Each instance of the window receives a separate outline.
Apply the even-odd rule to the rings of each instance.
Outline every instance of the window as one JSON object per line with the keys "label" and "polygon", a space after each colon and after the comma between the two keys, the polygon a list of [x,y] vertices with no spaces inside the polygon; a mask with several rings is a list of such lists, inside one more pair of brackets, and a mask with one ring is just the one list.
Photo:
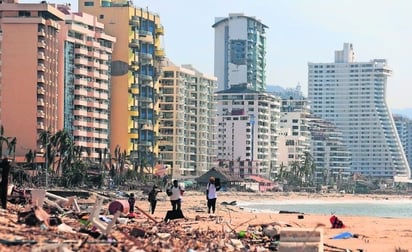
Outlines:
{"label": "window", "polygon": [[94,6],[94,2],[92,1],[86,1],[84,4],[84,6]]}
{"label": "window", "polygon": [[100,14],[99,17],[100,19],[104,19],[104,15],[102,14]]}

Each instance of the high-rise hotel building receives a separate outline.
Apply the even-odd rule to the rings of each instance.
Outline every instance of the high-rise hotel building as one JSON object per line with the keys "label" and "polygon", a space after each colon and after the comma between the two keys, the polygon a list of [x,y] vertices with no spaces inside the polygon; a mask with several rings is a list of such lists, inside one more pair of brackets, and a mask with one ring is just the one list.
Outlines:
{"label": "high-rise hotel building", "polygon": [[217,114],[216,123],[218,135],[217,138],[217,159],[219,162],[219,166],[227,166],[230,173],[244,178],[251,175],[260,175],[268,178],[275,173],[279,165],[277,161],[278,143],[278,126],[280,111],[280,100],[277,96],[264,92],[259,92],[252,89],[246,84],[239,84],[225,90],[216,92],[217,108]]}
{"label": "high-rise hotel building", "polygon": [[63,128],[63,119],[62,114],[63,106],[63,86],[59,84],[59,39],[60,21],[64,20],[64,14],[52,6],[45,3],[31,4],[20,4],[13,1],[5,1],[0,4],[0,112],[0,122],[4,127],[6,136],[17,137],[15,153],[17,161],[24,161],[24,156],[30,150],[40,152],[42,147],[38,135],[42,130],[48,130],[52,134]]}
{"label": "high-rise hotel building", "polygon": [[111,66],[112,84],[110,97],[111,101],[110,115],[111,119],[110,130],[110,137],[111,153],[117,147],[126,152],[135,164],[141,167],[154,164],[157,158],[158,149],[157,144],[158,120],[159,114],[158,105],[158,81],[161,71],[160,63],[165,54],[161,44],[161,39],[164,33],[159,16],[144,9],[133,6],[131,1],[107,0],[79,0],[79,10],[97,16],[99,21],[105,25],[104,29],[107,34],[116,37]]}
{"label": "high-rise hotel building", "polygon": [[229,17],[221,17],[215,18],[215,24],[212,26],[215,30],[214,68],[214,74],[218,79],[218,91],[228,89],[233,85],[247,83],[251,85],[251,89],[258,91],[266,91],[266,74],[265,70],[266,64],[266,29],[269,28],[259,20],[254,17],[249,17],[242,14],[229,14]]}
{"label": "high-rise hotel building", "polygon": [[335,61],[331,63],[308,63],[308,96],[313,114],[327,121],[333,122],[342,133],[344,143],[348,148],[351,154],[351,172],[378,178],[410,178],[409,166],[398,135],[395,126],[393,119],[386,100],[386,91],[387,79],[392,73],[385,59],[374,59],[368,62],[355,62],[352,44],[345,43],[343,49],[335,52]]}
{"label": "high-rise hotel building", "polygon": [[412,119],[406,117],[401,115],[394,115],[393,117],[394,119],[398,134],[400,138],[403,148],[404,151],[409,164],[412,164]]}
{"label": "high-rise hotel building", "polygon": [[63,59],[63,64],[60,64],[61,70],[58,71],[63,79],[64,87],[64,128],[72,135],[75,146],[80,146],[87,148],[90,158],[97,159],[99,152],[109,148],[109,127],[110,89],[111,85],[110,80],[110,75],[111,57],[115,38],[104,33],[104,27],[102,23],[98,22],[96,17],[86,13],[73,13],[68,5],[58,5],[57,7],[61,12],[65,14],[65,20],[61,27],[60,35],[62,43],[59,50]]}
{"label": "high-rise hotel building", "polygon": [[216,77],[207,75],[200,72],[190,65],[177,66],[168,61],[164,66],[160,81],[160,90],[162,94],[160,101],[160,108],[162,112],[162,116],[159,127],[159,148],[162,154],[161,158],[161,162],[172,170],[168,171],[173,177],[186,176],[198,176],[204,173],[214,165],[215,157],[215,143],[214,143],[216,131],[215,126],[215,101],[214,94],[216,87]]}

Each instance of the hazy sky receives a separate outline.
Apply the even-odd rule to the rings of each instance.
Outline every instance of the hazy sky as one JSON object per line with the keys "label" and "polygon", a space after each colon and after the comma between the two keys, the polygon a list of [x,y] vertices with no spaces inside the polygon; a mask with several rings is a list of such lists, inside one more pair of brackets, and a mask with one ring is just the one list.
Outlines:
{"label": "hazy sky", "polygon": [[[132,2],[135,6],[145,8],[160,15],[161,21],[165,28],[164,44],[166,55],[176,64],[191,64],[198,70],[207,74],[213,75],[214,67],[214,31],[212,27],[216,17],[227,17],[229,13],[242,13],[248,16],[254,16],[268,26],[267,33],[267,83],[288,87],[294,87],[300,82],[304,94],[307,95],[307,62],[314,62],[325,63],[334,61],[334,51],[342,49],[345,42],[353,43],[356,61],[366,61],[379,58],[387,59],[389,65],[393,70],[393,76],[389,78],[387,89],[388,104],[393,109],[412,108],[412,69],[409,61],[412,57],[412,1],[408,0],[257,0],[143,0]],[[73,10],[77,10],[77,1],[60,0],[49,3],[71,3]],[[28,2],[41,2],[30,0],[20,0],[21,3]]]}

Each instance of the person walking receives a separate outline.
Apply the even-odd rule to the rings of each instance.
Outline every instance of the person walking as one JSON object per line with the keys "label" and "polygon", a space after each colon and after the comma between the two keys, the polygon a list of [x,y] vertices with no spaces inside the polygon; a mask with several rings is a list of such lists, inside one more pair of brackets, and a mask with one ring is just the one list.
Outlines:
{"label": "person walking", "polygon": [[157,195],[159,192],[163,192],[162,191],[161,189],[160,191],[156,185],[153,185],[153,187],[151,191],[150,191],[148,196],[148,200],[150,203],[150,211],[153,215],[154,213],[156,208],[157,202]]}
{"label": "person walking", "polygon": [[173,180],[173,182],[172,187],[169,188],[167,194],[169,195],[172,208],[173,211],[180,210],[181,210],[181,204],[182,196],[184,191],[179,185],[178,180]]}
{"label": "person walking", "polygon": [[134,215],[135,201],[136,201],[134,193],[130,193],[128,200],[129,206],[129,217],[134,217]]}
{"label": "person walking", "polygon": [[209,182],[207,185],[206,191],[207,205],[209,215],[212,212],[214,214],[216,209],[217,191],[219,191],[221,187],[220,185],[216,185],[214,177],[210,177]]}

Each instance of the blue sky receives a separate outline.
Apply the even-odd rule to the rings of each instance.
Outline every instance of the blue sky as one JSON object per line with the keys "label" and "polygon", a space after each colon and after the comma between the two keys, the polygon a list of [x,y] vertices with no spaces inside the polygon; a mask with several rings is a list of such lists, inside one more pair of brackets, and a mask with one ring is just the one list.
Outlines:
{"label": "blue sky", "polygon": [[[334,50],[341,50],[345,42],[353,43],[356,61],[366,61],[377,58],[387,59],[390,66],[393,70],[393,76],[389,78],[387,89],[388,104],[392,109],[412,108],[412,99],[409,98],[412,92],[412,65],[409,61],[412,57],[412,1],[408,0],[250,0],[143,0],[132,2],[135,6],[145,8],[160,15],[161,21],[165,28],[164,45],[167,56],[176,64],[191,64],[198,70],[207,74],[213,75],[214,30],[212,26],[216,17],[227,17],[229,13],[242,13],[249,16],[253,16],[260,20],[269,27],[267,31],[267,83],[287,87],[294,87],[300,83],[305,94],[307,93],[307,62],[334,62]],[[49,3],[71,3],[73,10],[77,10],[77,1],[60,0]],[[20,0],[20,3],[41,1]]]}

